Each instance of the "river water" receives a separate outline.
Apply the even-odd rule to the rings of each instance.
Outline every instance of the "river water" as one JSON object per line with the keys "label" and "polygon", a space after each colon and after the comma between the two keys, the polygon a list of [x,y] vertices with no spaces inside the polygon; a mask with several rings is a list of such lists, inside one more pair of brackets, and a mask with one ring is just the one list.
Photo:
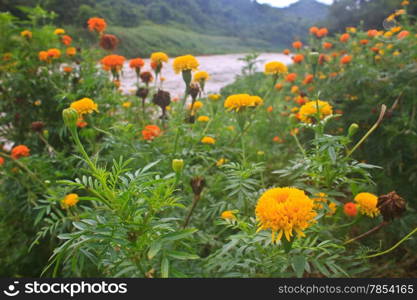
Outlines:
{"label": "river water", "polygon": [[[246,55],[244,54],[227,54],[225,55],[218,55],[196,56],[196,57],[200,64],[199,70],[208,72],[210,74],[210,78],[207,82],[205,88],[206,92],[213,93],[219,92],[221,88],[231,83],[233,83],[237,75],[241,74],[241,70],[245,63],[237,59],[242,58]],[[162,71],[162,75],[165,79],[163,85],[163,89],[169,91],[172,97],[180,97],[184,90],[184,83],[181,74],[175,74],[172,68],[173,59],[170,59],[168,64],[164,64]],[[136,74],[128,65],[127,61],[123,71],[121,90],[126,93],[131,93],[135,88],[136,78]],[[257,69],[262,71],[265,63],[271,61],[280,61],[286,64],[292,63],[290,57],[279,53],[263,53],[258,58]],[[145,59],[145,66],[141,71],[150,71],[150,66],[149,59]]]}

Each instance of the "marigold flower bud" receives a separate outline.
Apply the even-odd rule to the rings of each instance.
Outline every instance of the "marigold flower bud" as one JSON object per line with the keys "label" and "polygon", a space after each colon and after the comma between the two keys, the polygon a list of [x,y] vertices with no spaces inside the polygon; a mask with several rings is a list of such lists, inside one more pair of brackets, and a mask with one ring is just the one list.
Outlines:
{"label": "marigold flower bud", "polygon": [[181,159],[173,159],[172,162],[172,169],[177,173],[181,172],[183,169],[184,165],[184,161]]}
{"label": "marigold flower bud", "polygon": [[68,109],[64,109],[62,113],[64,122],[67,127],[70,128],[75,128],[77,121],[79,117],[78,112],[73,108],[66,108]]}
{"label": "marigold flower bud", "polygon": [[388,194],[379,196],[378,201],[377,207],[379,208],[380,212],[383,217],[384,221],[388,221],[401,217],[401,216],[406,209],[406,201],[394,191],[393,191],[389,193]]}
{"label": "marigold flower bud", "polygon": [[192,178],[190,182],[190,184],[192,188],[194,195],[199,196],[202,192],[204,188],[205,184],[205,180],[204,178],[200,176],[195,176],[197,177]]}
{"label": "marigold flower bud", "polygon": [[357,132],[359,128],[359,125],[355,123],[352,123],[349,128],[348,131],[348,136],[350,137],[354,136]]}

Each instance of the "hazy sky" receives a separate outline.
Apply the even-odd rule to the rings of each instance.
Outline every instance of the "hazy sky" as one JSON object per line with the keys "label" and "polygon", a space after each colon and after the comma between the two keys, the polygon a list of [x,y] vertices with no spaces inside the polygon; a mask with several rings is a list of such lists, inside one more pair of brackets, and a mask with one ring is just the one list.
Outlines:
{"label": "hazy sky", "polygon": [[[260,3],[267,3],[273,6],[280,7],[284,7],[289,5],[298,1],[299,0],[256,0]],[[330,4],[334,1],[332,0],[316,0],[318,1],[326,4]]]}

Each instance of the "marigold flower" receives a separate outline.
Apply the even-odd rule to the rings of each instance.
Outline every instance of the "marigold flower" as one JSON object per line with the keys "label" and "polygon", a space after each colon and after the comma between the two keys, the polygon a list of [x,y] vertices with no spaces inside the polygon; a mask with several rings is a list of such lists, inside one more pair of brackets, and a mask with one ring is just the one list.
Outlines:
{"label": "marigold flower", "polygon": [[69,46],[72,42],[72,37],[68,35],[64,35],[61,37],[61,41],[64,45]]}
{"label": "marigold flower", "polygon": [[320,38],[321,38],[328,35],[328,29],[326,28],[321,28],[316,34],[317,37]]}
{"label": "marigold flower", "polygon": [[365,193],[360,193],[355,196],[354,200],[357,204],[359,209],[359,212],[364,215],[366,215],[373,218],[377,216],[381,213],[380,212],[377,206],[378,201],[378,197],[375,195],[370,193],[364,192]]}
{"label": "marigold flower", "polygon": [[224,158],[220,158],[218,161],[217,159],[216,166],[219,167],[226,163],[227,161],[228,160]]}
{"label": "marigold flower", "polygon": [[323,48],[326,49],[331,49],[333,46],[333,44],[329,42],[324,42],[323,44]]}
{"label": "marigold flower", "polygon": [[98,106],[92,99],[88,98],[83,98],[79,100],[71,103],[70,107],[76,110],[80,116],[84,115],[85,114],[89,114],[93,112],[93,111],[98,112]]}
{"label": "marigold flower", "polygon": [[283,84],[282,83],[278,83],[275,85],[275,89],[279,91],[280,90],[283,88]]}
{"label": "marigold flower", "polygon": [[220,99],[221,97],[221,95],[219,94],[211,94],[207,96],[209,97],[208,98],[213,101],[216,101]]}
{"label": "marigold flower", "polygon": [[273,107],[272,106],[268,106],[270,107],[267,107],[267,112],[271,113],[273,111]]}
{"label": "marigold flower", "polygon": [[100,38],[100,42],[99,43],[100,47],[104,49],[105,50],[111,51],[115,49],[119,43],[119,42],[118,38],[114,35],[110,34],[102,34]]}
{"label": "marigold flower", "polygon": [[227,108],[228,111],[233,110],[237,112],[245,108],[250,107],[256,107],[263,104],[263,100],[260,97],[256,96],[252,96],[248,94],[236,94],[228,97],[224,103],[224,107]]}
{"label": "marigold flower", "polygon": [[300,54],[298,54],[292,57],[292,58],[295,64],[296,63],[300,63],[304,61],[304,55]]}
{"label": "marigold flower", "polygon": [[354,27],[348,27],[347,26],[346,31],[352,33],[356,33],[357,31],[358,30]]}
{"label": "marigold flower", "polygon": [[407,0],[405,0],[401,2],[401,6],[407,6],[411,3]]}
{"label": "marigold flower", "polygon": [[48,57],[53,58],[51,59],[56,59],[60,58],[61,54],[61,51],[59,49],[55,48],[52,48],[47,51],[48,55]]}
{"label": "marigold flower", "polygon": [[207,122],[211,119],[207,116],[199,116],[197,119],[198,122]]}
{"label": "marigold flower", "polygon": [[272,140],[273,140],[273,142],[279,143],[283,143],[283,140],[278,136],[274,136]]}
{"label": "marigold flower", "polygon": [[63,66],[63,71],[66,73],[71,73],[73,70],[73,68],[69,66],[65,66],[64,68]]}
{"label": "marigold flower", "polygon": [[299,93],[299,87],[295,85],[293,86],[292,86],[290,91],[292,92],[290,93],[297,94]]}
{"label": "marigold flower", "polygon": [[267,75],[279,75],[277,74],[287,73],[288,70],[286,65],[282,63],[277,61],[273,61],[266,64],[265,65],[265,69],[264,73]]}
{"label": "marigold flower", "polygon": [[113,71],[118,72],[123,68],[124,60],[125,62],[125,57],[117,55],[112,54],[112,55],[105,56],[105,57],[101,59],[102,68],[107,71]]}
{"label": "marigold flower", "polygon": [[288,242],[291,240],[294,231],[301,237],[305,236],[304,231],[306,229],[316,222],[314,219],[317,214],[313,209],[314,202],[309,197],[305,195],[304,191],[290,187],[286,187],[282,188],[273,188],[266,191],[259,199],[255,211],[259,226],[258,231],[263,230],[272,230],[272,241],[280,241],[284,234]]}
{"label": "marigold flower", "polygon": [[139,58],[134,58],[136,59],[131,59],[129,63],[130,68],[137,70],[141,71],[139,70],[145,65],[145,61],[144,63],[143,59]]}
{"label": "marigold flower", "polygon": [[349,202],[345,204],[343,210],[345,214],[346,215],[350,217],[355,217],[357,214],[357,208],[356,204],[352,202]]}
{"label": "marigold flower", "polygon": [[188,105],[188,109],[195,111],[197,111],[203,107],[205,105],[200,101],[195,101],[195,102]]}
{"label": "marigold flower", "polygon": [[216,141],[214,138],[207,136],[206,136],[202,138],[201,142],[204,144],[209,144],[213,145],[217,142]]}
{"label": "marigold flower", "polygon": [[21,32],[20,35],[25,38],[30,39],[32,38],[32,32],[28,30],[25,30]]}
{"label": "marigold flower", "polygon": [[350,38],[350,35],[347,33],[345,33],[341,35],[339,40],[343,43],[347,42]]}
{"label": "marigold flower", "polygon": [[[305,104],[301,107],[299,112],[298,117],[303,123],[312,123],[313,121],[312,117],[317,115],[318,114],[320,119],[322,119],[327,116],[332,114],[333,112],[332,107],[329,103],[325,101],[318,100],[316,101],[310,101]],[[318,107],[318,112],[317,110]]]}
{"label": "marigold flower", "polygon": [[39,60],[42,61],[48,61],[48,52],[46,51],[40,51],[38,55]]}
{"label": "marigold flower", "polygon": [[374,37],[378,35],[378,31],[374,29],[370,29],[372,30],[368,30],[367,34],[369,38],[370,37]]}
{"label": "marigold flower", "polygon": [[288,49],[284,49],[283,52],[283,54],[288,55],[292,52]]}
{"label": "marigold flower", "polygon": [[101,33],[106,29],[107,25],[104,19],[96,17],[92,17],[94,18],[90,18],[87,23],[89,31],[95,31],[99,33]]}
{"label": "marigold flower", "polygon": [[409,31],[405,30],[404,30],[400,32],[397,36],[398,39],[402,39],[408,36],[409,35]]}
{"label": "marigold flower", "polygon": [[361,41],[360,39],[360,44],[363,45],[367,45],[369,42],[370,41],[366,39],[362,39]]}
{"label": "marigold flower", "polygon": [[295,73],[291,73],[287,75],[285,79],[287,82],[294,82],[296,80],[297,76],[297,74]]}
{"label": "marigold flower", "polygon": [[297,49],[301,49],[303,47],[303,43],[300,41],[296,41],[292,43],[293,48]]}
{"label": "marigold flower", "polygon": [[144,140],[152,140],[157,137],[160,136],[161,132],[161,129],[156,125],[149,125],[145,126],[144,130],[142,130],[142,135]]}
{"label": "marigold flower", "polygon": [[314,75],[310,74],[307,74],[304,79],[303,82],[303,84],[308,84],[312,83],[314,79]]}
{"label": "marigold flower", "polygon": [[311,26],[309,30],[310,34],[311,34],[315,35],[319,30],[319,28],[315,26],[312,27]]}
{"label": "marigold flower", "polygon": [[63,208],[68,208],[76,205],[79,201],[79,196],[77,194],[73,193],[66,195],[62,201],[61,204]]}
{"label": "marigold flower", "polygon": [[13,147],[11,151],[11,157],[14,159],[18,159],[22,157],[28,157],[30,154],[30,150],[27,146],[23,145],[20,145]]}
{"label": "marigold flower", "polygon": [[61,28],[58,28],[54,30],[54,34],[57,35],[61,35],[65,34],[65,30]]}
{"label": "marigold flower", "polygon": [[68,47],[66,50],[66,55],[69,56],[75,56],[77,52],[76,48],[74,47]]}
{"label": "marigold flower", "polygon": [[199,82],[208,80],[210,78],[209,74],[205,71],[200,71],[195,73],[193,79],[195,80],[193,81]]}
{"label": "marigold flower", "polygon": [[80,116],[76,123],[76,126],[79,128],[83,128],[87,126],[89,124]]}
{"label": "marigold flower", "polygon": [[168,55],[166,53],[162,52],[154,52],[156,53],[152,53],[150,58],[152,62],[158,63],[159,64],[163,62],[167,63],[169,59]]}
{"label": "marigold flower", "polygon": [[352,56],[348,55],[344,55],[340,60],[341,63],[343,64],[347,64],[351,62],[352,58]]}
{"label": "marigold flower", "polygon": [[2,157],[0,157],[0,166],[3,166],[5,162],[4,158]]}
{"label": "marigold flower", "polygon": [[227,210],[229,211],[223,211],[221,214],[221,218],[227,220],[235,220],[236,218],[236,217],[233,212],[234,211]]}
{"label": "marigold flower", "polygon": [[183,56],[180,56],[174,59],[173,66],[173,68],[176,74],[177,74],[183,71],[188,71],[195,70],[199,67],[199,63],[195,57],[191,55],[187,55]]}
{"label": "marigold flower", "polygon": [[122,106],[125,108],[130,108],[132,104],[132,102],[128,101],[126,101],[122,103]]}

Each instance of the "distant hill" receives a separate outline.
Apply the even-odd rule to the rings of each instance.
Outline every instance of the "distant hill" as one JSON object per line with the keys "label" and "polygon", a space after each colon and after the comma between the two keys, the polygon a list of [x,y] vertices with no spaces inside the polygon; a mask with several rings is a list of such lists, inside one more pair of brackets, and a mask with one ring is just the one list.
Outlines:
{"label": "distant hill", "polygon": [[[125,41],[130,37],[123,33],[124,45],[138,46],[142,43],[142,51],[149,52],[143,49],[164,48],[164,25],[167,29],[166,32],[173,32],[169,29],[176,29],[178,33],[183,31],[184,35],[197,37],[201,41],[206,36],[217,37],[206,45],[220,44],[217,50],[223,49],[233,51],[233,45],[238,45],[241,50],[243,45],[248,44],[253,49],[276,49],[289,46],[294,39],[305,37],[308,27],[313,23],[321,19],[326,15],[328,7],[313,0],[302,0],[286,8],[278,8],[265,4],[261,4],[254,0],[68,0],[64,1],[60,0],[2,0],[7,9],[19,13],[15,6],[20,5],[33,5],[38,2],[46,9],[55,11],[59,16],[57,20],[63,25],[84,26],[89,17],[96,16],[103,17],[115,31],[124,33],[121,27],[133,28],[124,32],[131,32],[133,36],[138,37],[137,30],[144,30],[148,32],[157,32],[151,29],[153,25],[157,26],[158,40],[152,38],[152,45],[148,44],[143,45],[147,40],[135,41]],[[198,51],[207,44],[201,43],[189,51]],[[171,44],[175,43],[175,36],[166,36]],[[218,39],[218,37],[230,37],[231,45],[227,45],[227,39]],[[178,40],[184,40],[182,36],[178,36]],[[174,47],[180,50],[180,45]],[[211,52],[208,48],[205,52]]]}
{"label": "distant hill", "polygon": [[326,18],[329,12],[329,6],[314,0],[300,0],[293,4],[288,7],[282,9],[286,15],[292,15],[296,17],[304,20],[308,20],[314,22],[320,21]]}

